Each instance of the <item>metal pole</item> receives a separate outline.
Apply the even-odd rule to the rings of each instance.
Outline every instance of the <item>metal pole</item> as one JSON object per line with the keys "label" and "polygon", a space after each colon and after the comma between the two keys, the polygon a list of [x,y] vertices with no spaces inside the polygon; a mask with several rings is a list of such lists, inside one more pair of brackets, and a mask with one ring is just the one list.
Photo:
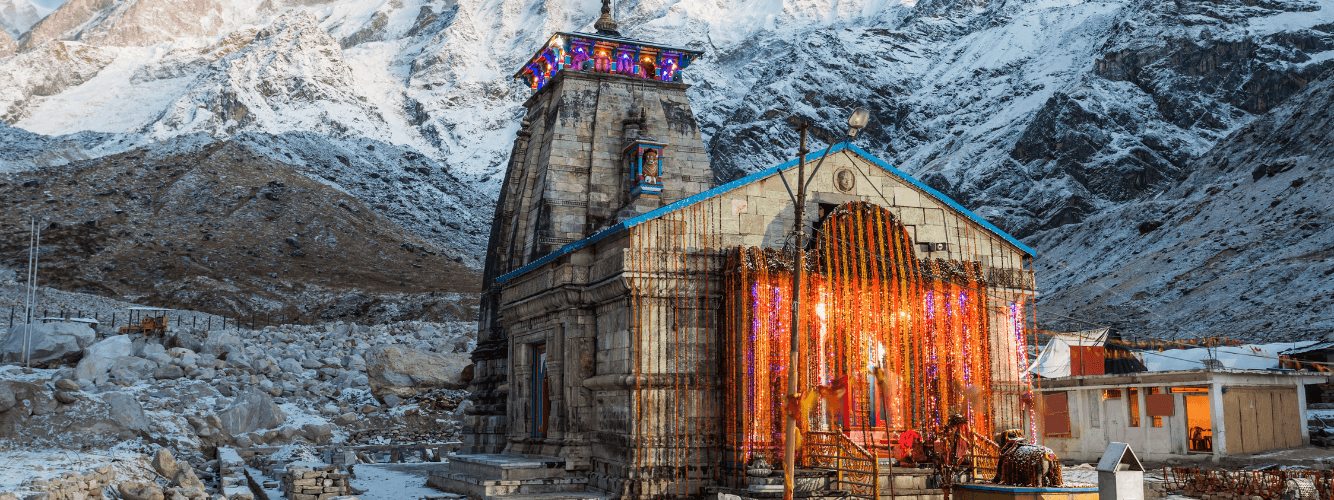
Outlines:
{"label": "metal pole", "polygon": [[25,313],[25,328],[22,355],[22,360],[26,367],[31,368],[29,348],[30,344],[31,327],[32,317],[32,306],[36,300],[36,283],[37,267],[40,248],[40,228],[33,217],[31,224],[30,257],[30,263],[28,285],[28,301],[29,305]]}
{"label": "metal pole", "polygon": [[[807,124],[803,123],[799,126],[800,138],[798,172],[797,179],[798,191],[794,211],[793,233],[794,241],[791,313],[790,348],[788,364],[787,405],[798,405],[799,337],[801,311],[800,307],[802,280],[804,267],[803,248],[804,222],[804,207],[806,191],[805,173],[807,149]],[[790,408],[786,413],[785,447],[784,454],[784,500],[792,500],[794,495],[795,462],[797,422],[794,416],[795,412]]]}
{"label": "metal pole", "polygon": [[35,241],[34,237],[36,229],[35,223],[35,219],[30,220],[30,232],[28,268],[25,275],[25,306],[23,339],[21,353],[20,363],[24,362],[26,358],[30,319],[31,313],[31,298],[32,273]]}
{"label": "metal pole", "polygon": [[[34,220],[34,224],[36,228],[35,245],[33,260],[32,278],[31,282],[33,301],[35,306],[37,291],[37,278],[40,253],[40,239],[41,225],[37,225]],[[31,368],[31,340],[29,336],[28,345],[26,349],[26,364],[27,368]],[[45,310],[43,316],[46,316]]]}

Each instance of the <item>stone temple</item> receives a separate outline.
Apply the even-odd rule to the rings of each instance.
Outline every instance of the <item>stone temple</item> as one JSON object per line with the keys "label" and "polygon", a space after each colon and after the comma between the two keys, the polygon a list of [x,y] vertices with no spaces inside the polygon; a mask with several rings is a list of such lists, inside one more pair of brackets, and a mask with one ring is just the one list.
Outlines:
{"label": "stone temple", "polygon": [[[771,496],[780,480],[788,370],[797,370],[801,387],[799,475],[807,489],[844,489],[866,499],[880,493],[869,485],[892,481],[903,495],[939,498],[919,471],[888,479],[890,457],[905,458],[913,432],[924,435],[954,414],[964,415],[981,451],[992,445],[982,437],[1012,427],[1036,434],[1041,420],[1025,370],[1034,284],[1029,248],[945,196],[847,141],[806,155],[807,189],[802,248],[793,246],[794,205],[799,158],[726,183],[716,183],[681,76],[701,51],[626,38],[618,33],[605,5],[595,33],[557,33],[516,75],[534,89],[514,143],[490,234],[473,380],[462,449],[429,484],[476,497],[534,496],[644,499],[714,495]],[[798,360],[788,360],[793,319],[798,323]],[[775,477],[754,477],[762,459],[775,466]],[[793,308],[793,285],[801,286],[802,300]]]}

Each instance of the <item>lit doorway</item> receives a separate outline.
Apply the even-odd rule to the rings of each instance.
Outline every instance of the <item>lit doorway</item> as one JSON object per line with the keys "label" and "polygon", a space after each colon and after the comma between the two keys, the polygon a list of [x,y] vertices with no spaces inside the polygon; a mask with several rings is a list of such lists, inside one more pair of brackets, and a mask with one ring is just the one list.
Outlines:
{"label": "lit doorway", "polygon": [[1188,452],[1213,453],[1211,412],[1208,392],[1208,388],[1173,388],[1172,393],[1184,393],[1186,417],[1185,422],[1187,434]]}
{"label": "lit doorway", "polygon": [[535,345],[535,353],[534,357],[535,363],[533,391],[533,401],[534,415],[532,432],[534,437],[546,437],[550,403],[550,394],[545,363],[547,356],[546,344],[544,343]]}

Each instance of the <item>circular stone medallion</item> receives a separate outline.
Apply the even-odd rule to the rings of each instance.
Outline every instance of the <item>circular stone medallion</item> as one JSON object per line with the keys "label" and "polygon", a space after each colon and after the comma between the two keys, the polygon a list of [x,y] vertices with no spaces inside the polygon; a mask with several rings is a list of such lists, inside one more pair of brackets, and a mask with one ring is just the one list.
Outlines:
{"label": "circular stone medallion", "polygon": [[834,186],[841,192],[851,194],[855,189],[856,179],[855,175],[851,169],[843,168],[834,172],[833,177]]}

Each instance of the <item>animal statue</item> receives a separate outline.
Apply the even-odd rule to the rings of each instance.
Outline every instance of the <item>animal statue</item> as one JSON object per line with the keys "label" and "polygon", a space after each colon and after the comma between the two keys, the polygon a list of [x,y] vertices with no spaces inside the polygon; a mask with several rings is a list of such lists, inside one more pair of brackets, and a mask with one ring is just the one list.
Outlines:
{"label": "animal statue", "polygon": [[1062,485],[1062,469],[1058,458],[1050,448],[1026,443],[1021,430],[1011,429],[998,433],[996,441],[1000,446],[1000,454],[994,483],[1018,486],[1057,487]]}

